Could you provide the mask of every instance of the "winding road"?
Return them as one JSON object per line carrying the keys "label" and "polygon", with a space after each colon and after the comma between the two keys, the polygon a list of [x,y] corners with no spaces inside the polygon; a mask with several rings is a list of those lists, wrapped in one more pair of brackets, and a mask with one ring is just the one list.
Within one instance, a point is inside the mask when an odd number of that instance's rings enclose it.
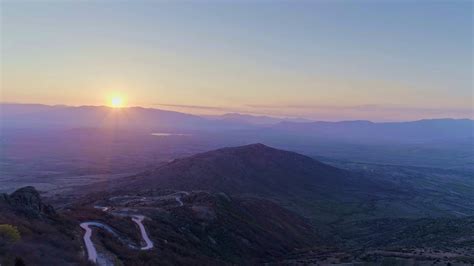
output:
{"label": "winding road", "polygon": [[143,221],[145,217],[142,215],[136,215],[132,217],[132,221],[134,221],[139,227],[143,241],[144,240],[146,244],[144,247],[141,247],[141,250],[147,250],[153,248],[153,243],[149,238],[147,234],[144,226],[142,222]]}
{"label": "winding road", "polygon": [[[180,207],[184,205],[184,204],[181,199],[182,195],[178,195],[174,197],[176,198],[175,199],[178,203]],[[183,191],[181,191],[174,194],[178,194],[180,193],[185,195],[189,195],[189,192]]]}
{"label": "winding road", "polygon": [[98,223],[90,222],[85,222],[80,224],[81,228],[85,229],[85,233],[83,237],[85,244],[89,260],[95,263],[97,262],[97,252],[91,240],[92,230],[89,226],[93,225],[97,226]]}
{"label": "winding road", "polygon": [[[105,230],[111,233],[115,236],[120,239],[120,236],[109,226],[105,224],[98,222],[90,221],[80,223],[80,227],[85,230],[84,236],[83,237],[87,252],[88,258],[92,263],[98,263],[98,254],[96,249],[91,239],[92,235],[92,227],[97,227]],[[146,217],[142,215],[136,215],[128,214],[125,216],[130,216],[133,222],[137,224],[140,230],[141,236],[146,246],[140,247],[129,244],[129,247],[138,249],[143,250],[148,250],[154,247],[153,243],[149,237],[143,224],[143,221]],[[189,195],[189,192],[183,191],[178,192],[174,193],[176,202],[179,204],[179,207],[184,206],[184,202],[180,199],[185,195]],[[93,208],[99,209],[105,212],[109,211],[111,207],[103,206],[99,206],[97,205]],[[140,200],[144,200],[147,198],[143,196]]]}
{"label": "winding road", "polygon": [[98,222],[94,222],[90,221],[91,222],[84,222],[79,225],[85,230],[85,233],[83,237],[85,243],[88,256],[89,260],[95,263],[97,263],[97,258],[98,256],[97,251],[91,239],[92,233],[91,225],[92,226],[102,228],[116,236],[118,236],[117,235],[113,229],[109,226]]}
{"label": "winding road", "polygon": [[[96,249],[91,239],[92,233],[91,225],[99,228],[104,229],[118,237],[114,230],[109,226],[105,224],[97,222],[90,221],[88,222],[84,222],[79,225],[86,231],[83,237],[87,252],[89,260],[95,263],[97,263],[98,254]],[[148,250],[153,248],[154,244],[150,239],[148,235],[142,222],[146,218],[142,215],[133,215],[131,220],[137,224],[140,230],[142,238],[146,245],[139,248],[142,250]]]}

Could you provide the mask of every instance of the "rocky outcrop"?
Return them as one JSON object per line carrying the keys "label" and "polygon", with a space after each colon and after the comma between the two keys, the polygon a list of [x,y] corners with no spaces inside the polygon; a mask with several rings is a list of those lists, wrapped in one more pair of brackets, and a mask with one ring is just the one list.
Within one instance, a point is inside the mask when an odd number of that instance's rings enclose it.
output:
{"label": "rocky outcrop", "polygon": [[55,209],[50,205],[44,204],[41,199],[40,195],[36,189],[32,186],[28,186],[19,189],[9,195],[5,194],[0,195],[0,200],[8,205],[15,210],[20,211],[30,216],[45,216],[55,215]]}

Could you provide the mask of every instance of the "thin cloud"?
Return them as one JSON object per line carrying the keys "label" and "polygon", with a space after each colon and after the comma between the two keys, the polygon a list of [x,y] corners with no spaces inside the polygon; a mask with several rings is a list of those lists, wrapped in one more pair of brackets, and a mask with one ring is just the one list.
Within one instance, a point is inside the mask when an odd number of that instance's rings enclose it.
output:
{"label": "thin cloud", "polygon": [[158,106],[162,106],[179,108],[198,109],[202,110],[225,111],[229,111],[230,109],[228,108],[216,106],[211,106],[193,105],[174,104],[155,103],[157,104],[153,104],[153,105]]}
{"label": "thin cloud", "polygon": [[247,104],[246,107],[258,109],[341,109],[339,110],[348,109],[361,109],[375,107],[378,105],[369,105],[345,106],[321,105],[313,104],[277,104],[273,105],[259,104]]}
{"label": "thin cloud", "polygon": [[257,109],[289,109],[322,110],[342,110],[347,111],[351,110],[356,111],[365,111],[369,112],[382,111],[410,112],[419,113],[433,113],[437,114],[446,113],[469,114],[473,114],[474,110],[471,108],[438,108],[416,107],[392,104],[384,105],[371,104],[348,106],[319,105],[313,104],[277,104],[273,105],[259,104],[247,104],[246,107]]}

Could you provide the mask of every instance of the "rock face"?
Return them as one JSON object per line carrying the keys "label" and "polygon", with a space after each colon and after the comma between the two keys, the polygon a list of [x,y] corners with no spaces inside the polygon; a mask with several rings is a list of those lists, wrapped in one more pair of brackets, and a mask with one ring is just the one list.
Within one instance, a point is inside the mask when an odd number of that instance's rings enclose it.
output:
{"label": "rock face", "polygon": [[54,215],[55,211],[53,207],[49,205],[43,203],[40,196],[38,192],[35,188],[31,186],[27,186],[19,189],[9,195],[3,193],[0,197],[0,201],[2,201],[14,209],[25,213],[26,214],[31,216]]}

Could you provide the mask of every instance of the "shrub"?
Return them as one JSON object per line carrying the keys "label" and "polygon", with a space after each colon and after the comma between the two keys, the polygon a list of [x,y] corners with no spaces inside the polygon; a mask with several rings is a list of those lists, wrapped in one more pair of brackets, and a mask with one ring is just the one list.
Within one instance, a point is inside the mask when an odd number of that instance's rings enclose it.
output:
{"label": "shrub", "polygon": [[19,241],[21,238],[21,236],[17,228],[16,227],[9,224],[0,224],[0,241],[5,242],[11,243]]}

